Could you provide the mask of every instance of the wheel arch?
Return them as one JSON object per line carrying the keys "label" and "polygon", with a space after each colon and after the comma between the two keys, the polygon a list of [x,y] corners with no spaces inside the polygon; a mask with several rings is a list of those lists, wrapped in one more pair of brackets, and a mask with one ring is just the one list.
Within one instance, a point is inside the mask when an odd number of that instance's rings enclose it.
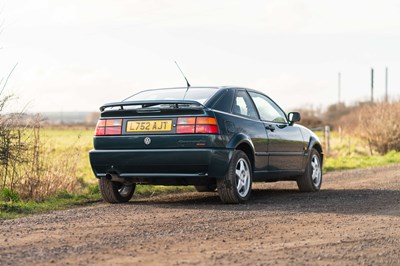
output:
{"label": "wheel arch", "polygon": [[250,161],[252,169],[253,172],[254,170],[255,164],[255,160],[254,145],[251,140],[250,137],[244,134],[237,134],[236,136],[232,138],[230,142],[228,143],[227,147],[236,150],[240,150],[244,152],[247,156]]}
{"label": "wheel arch", "polygon": [[[322,146],[320,142],[319,142],[317,138],[310,137],[310,142],[306,154],[305,159],[306,157],[304,172],[303,174],[298,176],[296,180],[298,187],[301,192],[314,192],[319,191],[322,183],[323,161],[324,156]],[[314,165],[311,160],[313,160],[313,153],[314,155],[318,152],[320,161],[320,165]],[[314,175],[314,170],[317,169],[318,166],[319,170],[317,173],[318,177]],[[315,180],[318,180],[318,183],[315,183]]]}
{"label": "wheel arch", "polygon": [[320,143],[316,143],[313,147],[314,148],[318,151],[321,157],[321,163],[323,163],[324,159],[324,155],[321,144]]}
{"label": "wheel arch", "polygon": [[324,154],[321,143],[320,144],[319,140],[313,137],[310,137],[310,139],[307,151],[308,154],[307,159],[309,159],[311,153],[311,149],[313,148],[317,150],[319,153],[321,158],[321,162],[322,166],[324,162]]}

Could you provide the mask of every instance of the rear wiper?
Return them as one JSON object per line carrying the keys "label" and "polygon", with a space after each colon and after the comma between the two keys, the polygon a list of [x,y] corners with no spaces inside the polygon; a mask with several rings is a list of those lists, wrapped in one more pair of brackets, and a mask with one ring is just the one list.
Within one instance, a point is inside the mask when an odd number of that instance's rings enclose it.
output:
{"label": "rear wiper", "polygon": [[146,108],[159,105],[159,103],[154,103],[150,104],[142,104],[142,108]]}

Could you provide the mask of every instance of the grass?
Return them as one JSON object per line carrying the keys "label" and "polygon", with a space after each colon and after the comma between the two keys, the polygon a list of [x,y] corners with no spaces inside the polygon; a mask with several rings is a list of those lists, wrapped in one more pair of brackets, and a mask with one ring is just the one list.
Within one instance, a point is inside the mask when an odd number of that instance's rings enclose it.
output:
{"label": "grass", "polygon": [[[94,176],[90,166],[88,152],[92,148],[93,132],[93,128],[42,128],[42,140],[44,140],[55,163],[73,149],[79,154],[78,168],[76,176],[82,185],[82,188],[74,194],[70,194],[65,192],[61,192],[54,196],[40,202],[30,201],[21,201],[18,196],[7,191],[0,191],[0,219],[9,219],[34,214],[70,208],[76,206],[80,206],[94,202],[101,201],[101,196],[98,189],[97,180]],[[369,147],[359,140],[352,137],[340,136],[334,133],[331,136],[331,149],[330,154],[327,154],[324,166],[325,171],[330,171],[381,166],[400,163],[400,152],[392,151],[385,155],[370,155]],[[193,187],[160,186],[138,185],[136,189],[134,197],[138,198],[171,193],[181,192],[196,191]],[[322,135],[319,139],[323,140]]]}
{"label": "grass", "polygon": [[89,157],[88,153],[93,147],[93,135],[94,129],[86,127],[77,127],[75,128],[46,128],[42,129],[42,138],[51,153],[54,154],[54,159],[55,161],[60,158],[67,153],[72,149],[76,150],[75,152],[79,154],[79,159],[77,167],[78,171],[77,178],[87,183],[92,184],[96,182],[94,175],[90,166]]}
{"label": "grass", "polygon": [[[71,194],[64,192],[60,192],[55,196],[40,202],[30,201],[21,201],[17,198],[15,201],[8,199],[5,200],[0,198],[0,220],[8,219],[12,219],[34,214],[38,214],[56,210],[62,210],[80,206],[89,205],[96,202],[102,201],[102,199],[98,189],[97,182],[96,184],[87,186],[84,193],[75,194]],[[134,195],[135,198],[141,198],[173,193],[195,191],[193,187],[188,186],[186,187],[166,186],[138,185]]]}
{"label": "grass", "polygon": [[[89,192],[80,194],[72,194],[61,192],[55,196],[47,199],[41,202],[29,201],[0,201],[0,219],[10,219],[17,218],[28,215],[33,214],[43,213],[55,210],[60,210],[70,208],[76,206],[80,206],[90,204],[90,203],[100,201],[100,196],[98,192],[93,193]],[[95,191],[94,186],[91,190]]]}
{"label": "grass", "polygon": [[335,158],[333,157],[328,157],[325,162],[324,169],[328,171],[346,170],[360,168],[365,168],[382,166],[394,164],[400,164],[400,152],[392,151],[384,155],[375,155],[371,156],[367,155],[360,155],[340,156]]}
{"label": "grass", "polygon": [[[61,192],[56,195],[41,202],[31,201],[23,201],[19,200],[18,195],[13,194],[11,196],[8,191],[0,191],[0,220],[18,218],[29,215],[36,214],[45,213],[50,211],[67,209],[79,206],[83,206],[102,201],[102,199],[96,182],[94,185],[88,185],[85,189],[85,191],[78,194],[72,194],[65,192]],[[173,193],[195,191],[193,187],[188,186],[186,187],[166,186],[138,185],[136,189],[134,197],[137,198],[151,197],[153,196]]]}
{"label": "grass", "polygon": [[[326,155],[326,159],[324,165],[324,170],[328,172],[331,171],[345,170],[361,168],[366,168],[382,166],[394,164],[400,164],[400,152],[392,151],[384,155],[381,155],[373,151],[371,156],[371,150],[368,144],[355,137],[349,136],[342,136],[334,132],[331,135],[330,145],[331,149],[329,154]],[[323,141],[323,136],[319,138]]]}

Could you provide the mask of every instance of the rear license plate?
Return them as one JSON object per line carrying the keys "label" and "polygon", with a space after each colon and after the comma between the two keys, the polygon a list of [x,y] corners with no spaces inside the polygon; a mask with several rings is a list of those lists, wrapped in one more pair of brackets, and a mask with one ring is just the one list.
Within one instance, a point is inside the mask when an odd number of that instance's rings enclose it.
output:
{"label": "rear license plate", "polygon": [[128,121],[126,131],[129,132],[162,132],[171,131],[172,129],[172,120],[149,120],[145,121]]}

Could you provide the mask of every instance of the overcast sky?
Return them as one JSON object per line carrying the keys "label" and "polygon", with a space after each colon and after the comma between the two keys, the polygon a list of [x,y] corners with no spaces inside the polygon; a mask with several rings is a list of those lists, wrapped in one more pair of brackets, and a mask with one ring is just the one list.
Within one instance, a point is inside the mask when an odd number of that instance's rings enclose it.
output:
{"label": "overcast sky", "polygon": [[338,71],[342,77],[342,100],[349,104],[370,98],[370,68],[375,68],[375,98],[383,98],[385,90],[385,66],[389,68],[389,96],[400,98],[400,1],[340,0],[331,1],[317,0],[273,0],[253,1],[215,0],[211,1],[173,0],[158,1],[52,0],[0,0],[0,23],[3,22],[3,30],[0,36],[0,77],[6,77],[14,65],[18,63],[5,92],[19,95],[18,107],[28,104],[29,111],[94,111],[104,102],[117,101],[143,89],[165,87],[184,86],[185,83],[173,60],[178,62],[192,85],[236,85],[257,89],[269,95],[288,111],[301,107],[314,106],[325,107],[338,101]]}

